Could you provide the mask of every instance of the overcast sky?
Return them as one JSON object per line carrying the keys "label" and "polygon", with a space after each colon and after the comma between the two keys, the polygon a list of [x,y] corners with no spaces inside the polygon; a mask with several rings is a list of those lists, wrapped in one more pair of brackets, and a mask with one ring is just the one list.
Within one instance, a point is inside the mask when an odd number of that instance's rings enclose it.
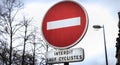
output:
{"label": "overcast sky", "polygon": [[[109,65],[115,65],[116,61],[115,55],[116,51],[115,47],[117,35],[118,33],[117,22],[118,24],[118,14],[117,14],[120,10],[120,0],[96,0],[98,1],[94,0],[73,0],[75,1],[82,5],[86,10],[88,14],[89,20],[89,24],[87,32],[84,38],[74,47],[78,48],[76,47],[82,47],[84,49],[85,53],[85,59],[81,62],[77,62],[69,64],[72,65],[79,65],[77,64],[82,65],[105,65],[105,59],[104,48],[104,44],[103,33],[102,28],[96,31],[96,30],[91,27],[94,25],[102,25],[100,26],[104,25],[105,29],[106,41],[107,47],[108,59]],[[49,8],[58,2],[62,1],[60,0],[25,0],[25,5],[24,10],[28,16],[33,17],[34,21],[34,25],[36,25],[40,28],[41,28],[41,24],[44,16],[46,12],[47,12]]]}

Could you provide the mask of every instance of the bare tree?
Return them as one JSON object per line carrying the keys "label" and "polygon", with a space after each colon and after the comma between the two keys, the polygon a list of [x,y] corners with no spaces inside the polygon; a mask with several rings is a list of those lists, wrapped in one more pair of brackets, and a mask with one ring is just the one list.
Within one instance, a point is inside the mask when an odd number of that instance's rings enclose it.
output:
{"label": "bare tree", "polygon": [[35,32],[34,30],[35,34],[31,35],[33,36],[33,65],[35,65],[35,58],[36,46],[37,43],[36,42],[36,29]]}
{"label": "bare tree", "polygon": [[33,60],[32,65],[40,64],[41,65],[45,65],[46,64],[46,60],[45,55],[48,50],[48,46],[42,38],[41,34],[40,33],[39,28],[33,27],[35,28],[31,31],[30,36],[28,39],[29,39],[29,42],[31,46],[31,51],[33,56]]}
{"label": "bare tree", "polygon": [[21,1],[17,0],[0,0],[0,22],[2,22],[1,25],[3,25],[4,30],[1,31],[7,33],[5,34],[9,36],[8,41],[9,39],[9,46],[10,50],[9,55],[9,65],[13,64],[12,63],[12,58],[13,44],[12,46],[14,38],[14,37],[16,33],[18,30],[19,29],[22,27],[19,25],[20,23],[19,24],[16,20],[15,22],[16,19],[15,18],[18,12],[21,8],[23,5],[23,3]]}
{"label": "bare tree", "polygon": [[1,63],[0,64],[5,65],[6,64],[7,65],[8,63],[8,56],[7,56],[9,52],[8,50],[9,50],[7,46],[7,44],[5,40],[0,40],[0,59]]}
{"label": "bare tree", "polygon": [[24,39],[23,42],[23,46],[22,59],[22,65],[26,65],[24,64],[25,62],[25,57],[26,45],[28,43],[29,39],[30,38],[32,33],[30,29],[30,33],[28,28],[30,24],[30,23],[32,20],[33,19],[28,19],[25,17],[23,17],[23,21],[21,22],[23,27],[24,27],[24,29],[23,34],[24,32],[23,39]]}
{"label": "bare tree", "polygon": [[[37,28],[35,28],[33,34],[32,34],[32,38],[31,41],[33,46],[33,48],[32,48],[32,53],[33,53],[33,65],[36,65],[36,59],[39,59],[38,57],[40,56],[40,61],[44,61],[44,59],[43,58],[45,58],[45,55],[44,52],[42,52],[42,51],[45,51],[45,47],[44,46],[45,43],[42,42],[42,40],[41,40],[41,36],[39,35],[40,33],[38,33],[37,29],[38,30]],[[41,51],[41,52],[40,52]],[[42,63],[43,63],[43,62]]]}
{"label": "bare tree", "polygon": [[[20,64],[24,65],[28,64],[35,65],[38,59],[39,59],[40,64],[44,64],[46,63],[45,58],[45,52],[49,51],[48,50],[48,47],[46,43],[35,33],[33,33],[33,31],[35,32],[36,28],[35,30],[29,30],[29,25],[32,20],[33,19],[28,19],[25,17],[24,16],[22,21],[18,21],[16,17],[18,12],[20,11],[23,5],[23,3],[19,0],[0,0],[0,44],[3,46],[0,46],[0,59],[2,59],[1,62],[3,62],[2,65],[11,65],[13,64],[18,65],[22,65]],[[15,48],[19,46],[21,46],[19,45],[15,47],[13,46],[14,42],[18,39],[20,40],[20,38],[24,40],[21,41],[24,42],[20,45],[24,44],[23,45],[23,50],[20,50],[20,51]],[[31,51],[33,52],[31,53],[25,52],[29,50],[26,49],[26,47],[28,43],[33,43],[31,44],[32,48]],[[22,32],[21,36],[18,36],[18,33],[21,33],[20,31],[24,31]],[[24,61],[28,59],[31,61]],[[40,59],[36,57],[38,57],[39,55]],[[43,53],[42,50],[45,50]],[[17,42],[20,43],[22,42]],[[28,63],[29,62],[31,63]]]}

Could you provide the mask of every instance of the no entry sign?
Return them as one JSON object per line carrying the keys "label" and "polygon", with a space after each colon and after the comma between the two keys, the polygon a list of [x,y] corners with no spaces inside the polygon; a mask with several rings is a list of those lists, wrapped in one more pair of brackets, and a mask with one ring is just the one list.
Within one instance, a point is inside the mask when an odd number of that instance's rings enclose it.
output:
{"label": "no entry sign", "polygon": [[77,43],[82,39],[86,32],[88,25],[88,19],[85,9],[79,4],[73,1],[63,1],[61,2],[60,2],[56,4],[49,9],[44,17],[42,24],[42,33],[45,40],[48,44],[56,48],[63,49],[68,48],[75,45]]}

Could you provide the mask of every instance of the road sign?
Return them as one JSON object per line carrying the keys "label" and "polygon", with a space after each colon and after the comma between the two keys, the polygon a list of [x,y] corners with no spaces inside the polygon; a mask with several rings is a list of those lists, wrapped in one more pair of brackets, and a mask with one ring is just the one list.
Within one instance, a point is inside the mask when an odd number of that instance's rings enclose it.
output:
{"label": "road sign", "polygon": [[48,11],[44,17],[42,24],[42,33],[44,38],[47,43],[55,48],[63,49],[68,48],[75,45],[77,43],[82,39],[86,32],[88,25],[88,19],[85,9],[79,4],[73,1],[63,1],[61,2],[60,2],[51,7]]}
{"label": "road sign", "polygon": [[61,50],[51,51],[47,52],[46,56],[47,62],[48,63],[57,63],[70,62],[74,62],[83,61],[84,59],[84,50],[81,48],[75,48],[73,49],[69,49]]}

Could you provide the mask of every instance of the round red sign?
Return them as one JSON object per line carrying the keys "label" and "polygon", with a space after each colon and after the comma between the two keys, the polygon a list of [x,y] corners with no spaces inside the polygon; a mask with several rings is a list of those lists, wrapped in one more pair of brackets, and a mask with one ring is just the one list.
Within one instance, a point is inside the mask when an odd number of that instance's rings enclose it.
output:
{"label": "round red sign", "polygon": [[63,49],[72,47],[73,46],[76,44],[82,39],[86,32],[88,25],[88,17],[86,12],[84,8],[79,4],[73,1],[64,1],[60,2],[51,7],[47,12],[43,20],[42,25],[42,33],[44,38],[47,43],[55,48]]}

